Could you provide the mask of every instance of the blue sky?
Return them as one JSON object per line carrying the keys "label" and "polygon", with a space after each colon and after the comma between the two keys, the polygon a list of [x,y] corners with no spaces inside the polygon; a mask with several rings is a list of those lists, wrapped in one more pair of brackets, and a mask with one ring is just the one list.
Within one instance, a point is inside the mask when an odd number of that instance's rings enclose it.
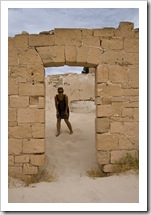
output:
{"label": "blue sky", "polygon": [[[119,22],[124,21],[134,22],[134,28],[139,28],[139,8],[10,8],[8,11],[8,36],[12,36],[22,33],[22,31],[26,31],[30,34],[37,34],[42,31],[52,30],[55,28],[95,28],[112,27],[116,28],[119,26]],[[81,73],[82,69],[81,67],[73,67],[63,66],[65,67],[46,68],[46,75],[55,73],[63,73],[74,72]]]}

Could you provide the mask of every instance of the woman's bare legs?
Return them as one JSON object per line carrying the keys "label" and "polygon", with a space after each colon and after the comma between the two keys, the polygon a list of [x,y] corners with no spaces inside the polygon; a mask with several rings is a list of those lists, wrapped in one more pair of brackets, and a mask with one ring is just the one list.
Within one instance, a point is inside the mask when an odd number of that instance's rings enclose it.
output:
{"label": "woman's bare legs", "polygon": [[57,119],[57,132],[56,136],[59,136],[60,134],[61,123],[61,119]]}
{"label": "woman's bare legs", "polygon": [[68,127],[70,131],[70,134],[74,133],[73,132],[71,124],[68,119],[64,119],[64,120]]}

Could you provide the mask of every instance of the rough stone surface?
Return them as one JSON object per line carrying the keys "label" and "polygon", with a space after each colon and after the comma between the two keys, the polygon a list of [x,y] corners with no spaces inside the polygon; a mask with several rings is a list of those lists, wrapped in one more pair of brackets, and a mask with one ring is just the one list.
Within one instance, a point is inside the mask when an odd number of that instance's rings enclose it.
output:
{"label": "rough stone surface", "polygon": [[133,158],[137,158],[138,160],[138,154],[137,150],[132,150],[128,151],[124,150],[121,150],[117,151],[112,151],[111,154],[111,163],[116,163],[117,162],[122,158],[126,157],[127,154],[131,155]]}
{"label": "rough stone surface", "polygon": [[108,118],[96,118],[96,132],[103,133],[105,133],[109,131],[110,127],[110,123]]}
{"label": "rough stone surface", "polygon": [[31,139],[29,140],[23,140],[23,153],[27,153],[31,154],[35,153],[33,154],[40,153],[44,153],[45,147],[44,139]]}
{"label": "rough stone surface", "polygon": [[[29,177],[33,174],[37,174],[40,166],[44,165],[45,147],[45,97],[50,98],[48,104],[48,109],[50,109],[50,105],[54,104],[54,96],[59,86],[63,86],[66,92],[69,92],[69,102],[76,106],[82,107],[91,101],[93,108],[95,101],[96,107],[96,154],[98,163],[102,165],[103,172],[114,172],[114,163],[128,152],[134,156],[138,156],[139,146],[139,30],[134,28],[134,23],[128,22],[120,22],[118,28],[86,29],[65,29],[61,28],[43,32],[36,34],[25,34],[17,35],[13,38],[8,38],[8,134],[9,174],[17,174],[21,177]],[[57,76],[53,78],[49,77],[45,79],[45,72],[44,67],[61,66],[65,66],[63,65],[89,67],[93,67],[93,73],[77,75]],[[48,94],[45,96],[45,83],[48,88]]]}

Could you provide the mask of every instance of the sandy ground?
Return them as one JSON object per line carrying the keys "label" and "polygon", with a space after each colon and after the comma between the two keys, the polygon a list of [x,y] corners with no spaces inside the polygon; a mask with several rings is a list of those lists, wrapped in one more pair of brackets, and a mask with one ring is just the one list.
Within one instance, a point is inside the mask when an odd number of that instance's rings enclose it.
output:
{"label": "sandy ground", "polygon": [[56,180],[52,182],[42,182],[35,184],[31,184],[28,186],[24,186],[24,184],[19,181],[14,179],[10,181],[9,196],[9,203],[139,203],[139,176],[131,173],[128,173],[123,175],[98,178],[94,179],[87,176],[86,171],[97,166],[95,158],[95,137],[94,133],[95,123],[95,112],[85,113],[70,113],[70,121],[72,124],[74,133],[70,135],[67,127],[64,121],[62,121],[62,131],[59,137],[55,137],[56,127],[56,123],[55,112],[47,110],[46,115],[47,120],[46,133],[46,141],[47,169],[50,173],[55,173],[57,176]]}

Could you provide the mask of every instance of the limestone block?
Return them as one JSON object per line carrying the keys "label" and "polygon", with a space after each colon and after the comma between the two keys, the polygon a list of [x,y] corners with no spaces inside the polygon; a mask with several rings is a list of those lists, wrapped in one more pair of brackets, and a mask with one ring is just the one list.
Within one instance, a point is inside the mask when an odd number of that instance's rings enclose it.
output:
{"label": "limestone block", "polygon": [[119,37],[120,38],[112,38],[110,41],[110,49],[115,50],[122,50],[123,48],[123,38]]}
{"label": "limestone block", "polygon": [[139,152],[139,136],[138,136],[134,138],[136,148]]}
{"label": "limestone block", "polygon": [[139,108],[134,108],[134,121],[139,121]]}
{"label": "limestone block", "polygon": [[10,72],[10,76],[13,78],[26,78],[27,74],[27,67],[25,66],[21,66],[17,65],[19,66],[10,66],[9,68]]}
{"label": "limestone block", "polygon": [[122,63],[126,65],[139,65],[139,54],[137,53],[129,53],[123,52],[123,62]]}
{"label": "limestone block", "polygon": [[93,30],[91,29],[82,29],[82,38],[89,36],[92,36],[93,32]]}
{"label": "limestone block", "polygon": [[20,155],[22,152],[22,140],[16,139],[8,139],[8,154],[11,155]]}
{"label": "limestone block", "polygon": [[109,91],[109,95],[112,96],[121,96],[122,94],[121,85],[119,84],[110,84],[108,85]]}
{"label": "limestone block", "polygon": [[102,105],[102,97],[96,97],[95,100],[95,105]]}
{"label": "limestone block", "polygon": [[104,105],[110,105],[112,102],[112,96],[105,96],[104,98],[103,96],[102,103]]}
{"label": "limestone block", "polygon": [[15,163],[14,166],[18,167],[22,167],[24,165],[21,163]]}
{"label": "limestone block", "polygon": [[139,68],[137,67],[130,67],[128,72],[129,82],[131,87],[134,88],[139,88]]}
{"label": "limestone block", "polygon": [[112,122],[111,125],[111,133],[118,133],[123,134],[123,123],[121,122]]}
{"label": "limestone block", "polygon": [[53,63],[53,61],[51,57],[51,52],[50,47],[37,47],[36,49],[45,67],[45,62]]}
{"label": "limestone block", "polygon": [[27,44],[29,44],[28,39],[29,35],[21,34],[19,35],[15,35],[15,46],[17,50],[19,49],[23,50],[27,50],[29,45]]}
{"label": "limestone block", "polygon": [[127,154],[129,154],[134,158],[138,158],[138,151],[136,150],[129,150],[131,151],[125,150],[121,150],[117,151],[112,151],[111,154],[111,163],[113,163],[113,164],[119,161],[123,158],[126,157]]}
{"label": "limestone block", "polygon": [[8,51],[11,51],[9,52],[13,51],[15,44],[15,38],[13,37],[8,37]]}
{"label": "limestone block", "polygon": [[116,116],[116,113],[114,117],[113,115],[111,118],[112,121],[123,122],[134,122],[134,121],[133,117],[125,116],[125,117],[117,114]]}
{"label": "limestone block", "polygon": [[102,38],[100,39],[101,47],[101,48],[106,49],[110,49],[110,38]]}
{"label": "limestone block", "polygon": [[122,50],[123,48],[123,38],[121,37],[117,38],[111,37],[113,38],[101,38],[101,47],[104,49],[118,50]]}
{"label": "limestone block", "polygon": [[97,154],[97,162],[102,165],[103,164],[108,164],[110,160],[110,153],[108,152],[104,152],[98,151]]}
{"label": "limestone block", "polygon": [[108,67],[109,73],[109,80],[112,82],[118,82],[116,83],[123,82],[121,83],[125,82],[128,82],[128,68],[123,66],[115,65],[111,65],[113,66]]}
{"label": "limestone block", "polygon": [[35,138],[44,138],[45,136],[45,125],[41,123],[36,123],[32,124],[32,137]]}
{"label": "limestone block", "polygon": [[96,118],[96,132],[103,133],[108,132],[110,128],[110,126],[109,119],[107,118]]}
{"label": "limestone block", "polygon": [[129,82],[125,82],[121,83],[121,85],[122,89],[131,89],[133,87],[131,87]]}
{"label": "limestone block", "polygon": [[98,37],[88,36],[86,37],[85,37],[82,39],[84,47],[85,46],[89,46],[100,47],[100,38]]}
{"label": "limestone block", "polygon": [[93,47],[91,47],[89,51],[87,59],[87,63],[92,65],[95,66],[99,63],[100,57],[103,51],[101,49]]}
{"label": "limestone block", "polygon": [[38,172],[38,168],[34,166],[33,166],[30,164],[24,164],[23,167],[23,174],[37,174]]}
{"label": "limestone block", "polygon": [[18,125],[17,121],[11,121],[13,122],[9,121],[8,124],[9,127],[13,127]]}
{"label": "limestone block", "polygon": [[130,102],[139,102],[139,96],[134,96],[130,97],[128,96]]}
{"label": "limestone block", "polygon": [[18,155],[20,156],[15,156],[15,163],[29,163],[29,155]]}
{"label": "limestone block", "polygon": [[139,28],[135,29],[134,30],[134,36],[135,38],[139,38]]}
{"label": "limestone block", "polygon": [[129,82],[124,82],[126,83],[121,83],[122,90],[123,89],[131,89],[133,87],[131,87]]}
{"label": "limestone block", "polygon": [[9,127],[9,137],[14,138],[22,138],[20,139],[24,138],[28,138],[31,137],[31,129],[29,124],[20,124],[20,125],[12,127]]}
{"label": "limestone block", "polygon": [[11,177],[11,175],[15,176],[17,174],[22,174],[22,167],[20,166],[21,167],[13,166],[8,168],[8,172]]}
{"label": "limestone block", "polygon": [[45,35],[39,34],[41,35],[33,35],[35,34],[29,36],[29,46],[36,46],[34,47],[39,46],[50,46],[54,45],[54,35]]}
{"label": "limestone block", "polygon": [[123,59],[122,56],[121,52],[117,51],[107,50],[103,52],[99,61],[99,64],[106,64],[110,65],[117,64],[122,64]]}
{"label": "limestone block", "polygon": [[65,46],[65,58],[66,64],[70,66],[75,65],[77,56],[76,55],[76,46]]}
{"label": "limestone block", "polygon": [[114,96],[116,97],[112,97],[112,102],[125,102],[129,101],[129,97],[121,96]]}
{"label": "limestone block", "polygon": [[134,149],[138,149],[138,144],[135,143],[135,138],[129,137],[124,135],[120,135],[119,138],[119,149],[130,150]]}
{"label": "limestone block", "polygon": [[96,109],[97,117],[107,117],[112,116],[112,109],[111,105],[97,105]]}
{"label": "limestone block", "polygon": [[8,156],[8,166],[14,166],[14,156]]}
{"label": "limestone block", "polygon": [[124,125],[124,133],[126,136],[133,137],[137,137],[139,133],[139,123],[137,122],[125,122]]}
{"label": "limestone block", "polygon": [[30,101],[29,99],[30,103],[30,108],[32,106],[36,106],[37,108],[39,101],[39,97],[37,96],[30,96]]}
{"label": "limestone block", "polygon": [[43,64],[39,55],[35,49],[33,48],[31,48],[25,51],[19,52],[18,55],[18,61],[20,65],[35,65],[33,64],[37,65],[41,65]]}
{"label": "limestone block", "polygon": [[17,108],[24,107],[24,108],[29,106],[29,97],[27,96],[21,96],[15,95],[17,96],[10,96],[10,105],[9,106],[13,108],[13,107]]}
{"label": "limestone block", "polygon": [[129,37],[131,37],[129,38],[134,37],[134,23],[128,22],[121,22],[118,28],[117,30],[116,28],[115,35],[116,36],[118,36]]}
{"label": "limestone block", "polygon": [[81,29],[55,29],[54,33],[55,39],[55,45],[74,45],[78,46],[81,45],[82,41],[81,40]]}
{"label": "limestone block", "polygon": [[44,109],[28,108],[22,108],[18,109],[18,122],[23,123],[38,122],[44,122],[45,120],[45,114],[44,116],[45,112]]}
{"label": "limestone block", "polygon": [[45,71],[43,65],[27,65],[27,72],[28,76],[27,77],[27,81],[31,81],[33,80],[37,82],[44,82]]}
{"label": "limestone block", "polygon": [[137,89],[122,89],[122,95],[125,96],[138,96],[139,94],[139,90]]}
{"label": "limestone block", "polygon": [[15,47],[12,49],[8,50],[8,65],[10,66],[11,65],[16,66],[14,65],[18,65],[18,54],[16,48]]}
{"label": "limestone block", "polygon": [[119,25],[118,29],[119,28],[120,29],[124,29],[128,31],[135,29],[134,28],[134,23],[130,22],[120,22]]}
{"label": "limestone block", "polygon": [[139,52],[139,39],[137,38],[125,38],[124,41],[124,50],[125,52],[134,53],[134,52],[137,53]]}
{"label": "limestone block", "polygon": [[97,84],[97,90],[96,95],[99,96],[108,96],[106,97],[111,96],[121,96],[122,94],[121,85],[119,84],[108,84],[102,83],[104,84]]}
{"label": "limestone block", "polygon": [[30,158],[30,163],[33,165],[40,166],[44,165],[45,158],[44,154],[40,155],[31,155]]}
{"label": "limestone block", "polygon": [[76,61],[78,66],[82,66],[83,64],[87,62],[88,53],[89,51],[89,47],[87,46],[80,46],[82,47],[77,47],[77,60]]}
{"label": "limestone block", "polygon": [[109,93],[109,88],[107,84],[105,83],[101,83],[103,84],[97,84],[96,91],[96,96],[107,96]]}
{"label": "limestone block", "polygon": [[108,66],[104,65],[98,65],[96,71],[96,83],[104,82],[108,81]]}
{"label": "limestone block", "polygon": [[8,111],[8,120],[9,122],[13,122],[17,121],[17,113],[15,108],[9,108]]}
{"label": "limestone block", "polygon": [[22,96],[44,96],[45,92],[44,87],[44,83],[35,83],[34,85],[31,83],[19,83],[19,95]]}
{"label": "limestone block", "polygon": [[114,36],[115,29],[113,28],[105,28],[101,29],[94,29],[93,31],[93,35],[96,36],[104,37],[108,36],[112,37],[110,36]]}
{"label": "limestone block", "polygon": [[112,116],[117,117],[121,116],[122,112],[122,108],[121,107],[122,103],[120,102],[112,102]]}
{"label": "limestone block", "polygon": [[123,108],[122,111],[122,116],[123,116],[126,117],[124,116],[132,117],[134,113],[134,109],[132,108]]}
{"label": "limestone block", "polygon": [[123,108],[122,111],[122,116],[123,116],[126,117],[124,116],[132,117],[134,113],[134,109],[132,108]]}
{"label": "limestone block", "polygon": [[64,46],[51,46],[50,49],[51,55],[51,59],[52,59],[54,63],[56,63],[57,66],[60,66],[65,65],[65,56],[64,52],[65,54],[65,50]]}
{"label": "limestone block", "polygon": [[44,139],[32,139],[28,140],[23,140],[23,153],[28,153],[32,154],[35,153],[33,154],[40,153],[44,153],[45,151],[45,143]]}
{"label": "limestone block", "polygon": [[106,164],[108,165],[104,165],[103,170],[103,172],[109,173],[113,173],[115,171],[114,166],[113,164]]}
{"label": "limestone block", "polygon": [[97,150],[114,150],[118,149],[118,137],[117,135],[107,134],[96,134],[96,144]]}
{"label": "limestone block", "polygon": [[[122,107],[127,108],[138,108],[139,106],[139,102],[134,102],[128,101],[130,102],[124,102],[122,103]],[[135,95],[134,97],[136,97]]]}
{"label": "limestone block", "polygon": [[17,79],[13,78],[9,78],[8,81],[8,94],[11,95],[17,95],[18,93],[18,83]]}
{"label": "limestone block", "polygon": [[38,108],[45,108],[45,98],[43,97],[39,97]]}

